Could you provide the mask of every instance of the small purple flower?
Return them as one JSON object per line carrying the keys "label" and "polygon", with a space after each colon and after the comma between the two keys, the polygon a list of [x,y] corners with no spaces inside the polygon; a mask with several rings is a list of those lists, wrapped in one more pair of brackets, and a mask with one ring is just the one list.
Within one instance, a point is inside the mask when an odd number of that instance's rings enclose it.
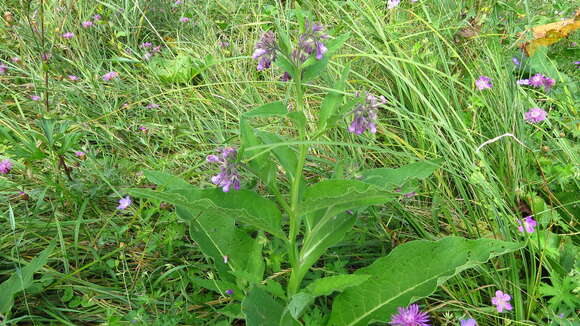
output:
{"label": "small purple flower", "polygon": [[140,48],[148,48],[152,47],[152,43],[150,42],[143,42],[140,46]]}
{"label": "small purple flower", "polygon": [[129,207],[132,203],[131,197],[129,196],[125,196],[127,197],[122,198],[119,200],[119,204],[117,207],[118,210],[124,210]]}
{"label": "small purple flower", "polygon": [[13,166],[10,160],[9,159],[5,159],[1,161],[0,162],[0,174],[8,174],[11,170]]}
{"label": "small purple flower", "polygon": [[177,5],[179,5],[183,3],[184,2],[180,0],[176,0],[174,4]]}
{"label": "small purple flower", "polygon": [[31,100],[36,101],[40,101],[41,99],[41,97],[37,95],[32,95],[30,96]]}
{"label": "small purple flower", "polygon": [[41,59],[44,61],[49,61],[51,59],[52,55],[53,54],[47,53],[45,53],[41,55]]}
{"label": "small purple flower", "polygon": [[66,39],[70,39],[74,37],[74,33],[70,32],[65,32],[67,33],[62,34],[62,37]]}
{"label": "small purple flower", "polygon": [[151,103],[147,105],[146,108],[149,109],[158,109],[160,106],[158,104],[154,103]]}
{"label": "small purple flower", "polygon": [[260,40],[256,43],[254,52],[251,57],[255,60],[258,60],[257,70],[261,71],[270,67],[271,66],[271,62],[275,60],[277,51],[276,37],[273,31],[268,31],[263,33]]}
{"label": "small purple flower", "polygon": [[280,81],[285,82],[287,82],[292,79],[291,75],[287,72],[283,72],[285,73],[280,77]]}
{"label": "small purple flower", "polygon": [[530,80],[528,79],[522,79],[520,80],[519,80],[515,83],[518,85],[530,85]]}
{"label": "small purple flower", "polygon": [[153,47],[151,51],[152,55],[153,54],[159,53],[161,49],[161,45],[160,45]]}
{"label": "small purple flower", "polygon": [[533,216],[527,216],[522,220],[518,219],[517,221],[519,225],[518,228],[519,232],[523,232],[532,233],[535,231],[535,227],[537,226],[537,222],[531,217]]}
{"label": "small purple flower", "polygon": [[[384,96],[380,96],[378,101],[374,95],[367,92],[366,95],[365,101],[363,104],[359,104],[351,113],[355,115],[348,129],[352,133],[359,135],[366,131],[367,129],[372,133],[376,133],[376,124],[378,107],[386,103],[387,101]],[[360,93],[357,92],[356,96],[360,98]]]}
{"label": "small purple flower", "polygon": [[307,21],[305,24],[305,34],[300,35],[297,48],[293,50],[291,56],[295,63],[300,64],[307,60],[311,54],[315,53],[315,58],[320,61],[324,56],[324,55],[328,50],[323,42],[328,39],[329,35],[324,32],[324,27],[320,24]]}
{"label": "small purple flower", "polygon": [[0,63],[0,75],[5,75],[8,69],[8,66],[6,64],[2,63]]}
{"label": "small purple flower", "polygon": [[529,81],[531,86],[532,86],[537,88],[543,86],[545,77],[541,74],[535,74],[535,75],[531,77]]}
{"label": "small purple flower", "polygon": [[68,75],[67,78],[71,81],[77,81],[81,79],[78,76],[74,75]]}
{"label": "small purple flower", "polygon": [[519,66],[521,64],[518,58],[517,57],[513,57],[512,60],[513,64],[517,66]]}
{"label": "small purple flower", "polygon": [[475,319],[470,318],[470,319],[463,320],[459,321],[461,322],[461,325],[459,326],[477,326],[477,323]]}
{"label": "small purple flower", "polygon": [[186,17],[181,17],[179,20],[180,22],[185,23],[189,22],[190,20],[190,18]]}
{"label": "small purple flower", "polygon": [[580,61],[575,61],[574,63],[575,65],[580,66]]}
{"label": "small purple flower", "polygon": [[429,326],[429,318],[428,314],[419,310],[419,306],[416,304],[411,304],[408,308],[398,307],[398,313],[392,316],[391,315],[391,320],[390,325],[399,326]]}
{"label": "small purple flower", "polygon": [[96,13],[93,17],[94,20],[97,21],[101,20],[102,16],[101,18],[101,15],[97,14]]}
{"label": "small purple flower", "polygon": [[91,28],[89,27],[93,26],[93,22],[91,21],[83,21],[81,25],[82,25],[83,28]]}
{"label": "small purple flower", "polygon": [[403,194],[403,197],[408,198],[410,198],[415,196],[418,194],[415,192],[411,192]]}
{"label": "small purple flower", "polygon": [[528,111],[524,115],[525,120],[531,123],[537,123],[543,121],[547,118],[547,112],[544,110],[540,108],[532,108]]}
{"label": "small purple flower", "polygon": [[476,88],[479,90],[489,89],[493,87],[493,85],[490,78],[482,75],[475,81]]}
{"label": "small purple flower", "polygon": [[389,9],[393,9],[399,5],[400,4],[400,0],[389,0],[387,4],[387,8]]}
{"label": "small purple flower", "polygon": [[102,78],[105,81],[109,81],[114,79],[118,77],[120,75],[116,72],[114,70],[103,75]]}
{"label": "small purple flower", "polygon": [[147,52],[142,56],[144,57],[142,57],[144,61],[149,61],[153,55],[152,53],[148,52]]}
{"label": "small purple flower", "polygon": [[509,311],[513,309],[510,303],[508,302],[511,300],[511,296],[502,292],[502,291],[499,290],[495,292],[496,296],[492,298],[492,304],[496,306],[497,310],[500,314],[504,309]]}
{"label": "small purple flower", "polygon": [[228,147],[221,150],[219,155],[207,155],[207,162],[212,163],[216,163],[220,164],[220,173],[216,175],[211,179],[214,184],[222,188],[224,192],[229,192],[233,185],[234,190],[240,190],[240,177],[237,168],[236,160],[237,156],[237,152],[235,148]]}
{"label": "small purple flower", "polygon": [[544,76],[543,83],[544,89],[547,93],[555,84],[555,80],[546,76]]}
{"label": "small purple flower", "polygon": [[230,296],[233,295],[234,291],[230,289],[227,289],[225,292],[226,294]]}
{"label": "small purple flower", "polygon": [[75,151],[75,156],[82,160],[85,160],[86,158],[86,153],[83,151]]}
{"label": "small purple flower", "polygon": [[20,62],[22,60],[18,57],[13,57],[12,56],[11,61],[16,64]]}
{"label": "small purple flower", "polygon": [[139,126],[139,128],[138,128],[141,132],[146,133],[148,132],[148,128],[147,128],[144,126]]}

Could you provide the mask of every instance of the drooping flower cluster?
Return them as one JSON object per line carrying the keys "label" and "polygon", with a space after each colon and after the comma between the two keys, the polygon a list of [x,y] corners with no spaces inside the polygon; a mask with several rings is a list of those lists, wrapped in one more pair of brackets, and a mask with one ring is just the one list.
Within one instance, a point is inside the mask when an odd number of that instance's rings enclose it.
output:
{"label": "drooping flower cluster", "polygon": [[[366,131],[367,129],[372,133],[376,133],[376,123],[377,117],[378,107],[386,103],[387,101],[383,95],[378,98],[373,95],[367,92],[364,104],[360,104],[350,113],[354,113],[354,117],[348,129],[352,133],[359,135]],[[355,96],[360,97],[359,92]]]}
{"label": "drooping flower cluster", "polygon": [[492,304],[496,306],[496,308],[499,313],[503,312],[503,310],[508,310],[508,311],[513,309],[510,303],[508,302],[511,300],[511,296],[499,290],[498,290],[495,297],[492,297]]}
{"label": "drooping flower cluster", "polygon": [[399,326],[429,326],[429,318],[428,314],[419,310],[419,306],[416,304],[411,304],[408,308],[398,307],[398,313],[392,316],[391,315],[391,320],[390,325]]}
{"label": "drooping flower cluster", "polygon": [[489,89],[493,87],[493,85],[490,78],[482,75],[475,81],[475,85],[478,90],[480,90]]}
{"label": "drooping flower cluster", "polygon": [[300,64],[307,60],[310,55],[314,53],[317,60],[321,60],[324,56],[324,55],[328,50],[324,43],[330,36],[324,32],[324,28],[321,24],[308,22],[305,23],[305,32],[299,36],[298,46],[292,51],[292,58],[295,63]]}
{"label": "drooping flower cluster", "polygon": [[543,87],[546,92],[550,90],[555,84],[555,80],[553,79],[538,73],[528,79],[522,79],[515,82],[519,85],[523,85],[530,86],[537,88]]}
{"label": "drooping flower cluster", "polygon": [[261,71],[270,67],[271,66],[271,62],[275,60],[278,49],[276,43],[276,37],[273,31],[268,31],[263,33],[261,39],[257,42],[255,46],[255,50],[251,57],[255,60],[258,60],[257,70]]}
{"label": "drooping flower cluster", "polygon": [[234,190],[240,190],[240,177],[237,168],[236,160],[237,156],[237,149],[229,147],[221,150],[219,155],[207,155],[207,162],[212,163],[216,163],[220,164],[220,173],[212,177],[211,181],[216,185],[222,188],[224,192],[229,192],[232,186]]}
{"label": "drooping flower cluster", "polygon": [[0,174],[7,174],[11,171],[12,167],[12,164],[10,160],[9,159],[5,159],[1,161],[0,162]]}
{"label": "drooping flower cluster", "polygon": [[532,108],[527,112],[525,112],[524,116],[525,120],[531,123],[537,123],[543,121],[547,118],[547,113],[545,110],[535,107],[537,108]]}
{"label": "drooping flower cluster", "polygon": [[523,219],[524,220],[519,220],[517,221],[519,225],[518,228],[519,232],[523,232],[532,233],[535,231],[535,227],[537,226],[537,222],[531,217],[533,216],[528,216]]}

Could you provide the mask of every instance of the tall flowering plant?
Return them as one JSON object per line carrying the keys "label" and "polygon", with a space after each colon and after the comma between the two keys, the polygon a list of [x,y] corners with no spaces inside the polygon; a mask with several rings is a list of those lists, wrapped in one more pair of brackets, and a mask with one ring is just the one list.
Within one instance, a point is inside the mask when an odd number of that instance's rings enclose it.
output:
{"label": "tall flowering plant", "polygon": [[[396,169],[384,168],[363,170],[351,178],[337,172],[313,184],[304,177],[305,162],[313,155],[313,143],[330,129],[339,127],[359,137],[380,132],[379,115],[388,103],[385,97],[366,92],[345,92],[349,70],[348,64],[318,107],[304,100],[307,84],[314,82],[324,71],[332,57],[347,39],[349,35],[332,36],[322,24],[299,17],[300,31],[293,36],[281,27],[261,33],[252,54],[257,72],[261,74],[268,69],[275,69],[293,96],[290,103],[283,100],[264,104],[241,115],[239,125],[239,145],[222,146],[206,157],[208,168],[217,174],[207,178],[207,188],[196,187],[179,178],[159,172],[146,171],[145,175],[163,190],[133,189],[130,195],[173,204],[178,215],[190,224],[190,235],[215,268],[217,275],[208,280],[195,280],[202,286],[241,303],[241,310],[247,325],[299,325],[317,298],[339,292],[332,315],[324,317],[332,325],[365,325],[371,320],[406,320],[398,307],[410,305],[412,299],[427,296],[433,292],[439,279],[450,277],[464,266],[473,266],[503,252],[515,249],[506,244],[498,245],[496,240],[475,242],[457,237],[438,242],[418,241],[411,245],[398,247],[391,255],[382,258],[361,272],[319,278],[305,284],[304,279],[329,248],[339,243],[357,221],[357,216],[370,206],[384,204],[416,191],[417,181],[428,177],[439,168],[440,161],[419,161]],[[272,133],[258,127],[266,122],[277,121],[293,128],[285,134]],[[410,256],[426,264],[436,264],[438,268],[419,268],[407,262]],[[429,319],[413,305],[414,316],[425,324]],[[346,309],[349,303],[361,300],[366,302]],[[424,279],[426,285],[416,288],[416,281]],[[453,258],[453,264],[444,262]]]}

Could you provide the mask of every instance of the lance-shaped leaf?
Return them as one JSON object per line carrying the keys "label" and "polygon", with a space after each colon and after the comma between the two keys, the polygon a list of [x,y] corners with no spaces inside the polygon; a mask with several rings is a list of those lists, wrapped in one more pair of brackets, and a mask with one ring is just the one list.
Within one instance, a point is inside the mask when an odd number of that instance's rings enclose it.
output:
{"label": "lance-shaped leaf", "polygon": [[342,100],[344,96],[343,92],[345,87],[346,79],[348,75],[350,68],[348,64],[344,69],[342,73],[341,78],[334,84],[334,89],[330,90],[324,99],[321,105],[319,116],[319,129],[323,130],[327,127],[328,121],[336,112],[339,105],[342,104]]}
{"label": "lance-shaped leaf", "polygon": [[204,214],[209,214],[213,216],[218,216],[225,219],[232,218],[239,222],[246,223],[280,238],[284,238],[284,234],[281,229],[281,214],[275,203],[251,191],[245,190],[233,191],[225,193],[220,189],[208,189],[204,190],[192,189],[179,189],[178,192],[161,192],[148,189],[129,189],[129,194],[136,197],[142,197],[161,201],[195,211],[200,211]]}
{"label": "lance-shaped leaf", "polygon": [[407,181],[411,179],[416,179],[421,180],[426,178],[439,168],[442,162],[441,160],[436,160],[432,161],[421,161],[413,163],[397,168],[380,168],[364,170],[360,173],[363,177],[362,181],[381,186],[398,186],[402,185]]}
{"label": "lance-shaped leaf", "polygon": [[243,118],[258,118],[256,117],[265,118],[275,116],[285,116],[288,112],[287,107],[282,100],[276,102],[268,103],[261,106],[249,112],[243,113]]}
{"label": "lance-shaped leaf", "polygon": [[522,248],[519,244],[488,239],[471,240],[458,237],[448,237],[437,241],[418,240],[410,242],[397,247],[387,256],[380,258],[368,267],[357,270],[355,274],[370,275],[369,279],[360,285],[346,289],[343,293],[339,294],[334,301],[329,325],[344,326],[367,325],[371,322],[376,321],[384,322],[389,320],[391,315],[396,312],[396,308],[408,306],[412,301],[427,297],[433,293],[440,284],[464,270],[482,264],[491,258]]}

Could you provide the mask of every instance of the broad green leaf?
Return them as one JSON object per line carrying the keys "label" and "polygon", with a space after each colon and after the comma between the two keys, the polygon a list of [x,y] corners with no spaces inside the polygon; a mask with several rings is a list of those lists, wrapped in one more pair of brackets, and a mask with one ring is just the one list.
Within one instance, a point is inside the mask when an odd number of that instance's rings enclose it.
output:
{"label": "broad green leaf", "polygon": [[276,166],[270,159],[268,152],[258,155],[260,151],[259,149],[251,150],[247,150],[247,148],[263,144],[256,134],[256,130],[252,128],[247,119],[243,117],[240,120],[240,132],[241,144],[240,153],[242,160],[246,160],[253,158],[248,164],[250,170],[266,184],[270,183],[276,171]]}
{"label": "broad green leaf", "polygon": [[289,313],[295,320],[299,319],[306,308],[313,303],[315,298],[311,293],[301,292],[294,295],[286,307],[285,312]]}
{"label": "broad green leaf", "polygon": [[344,275],[339,275],[322,278],[316,280],[311,283],[303,290],[311,294],[315,297],[322,296],[327,296],[335,292],[341,292],[348,288],[358,285],[368,280],[370,277],[369,275],[359,274],[348,274]]}
{"label": "broad green leaf", "polygon": [[408,306],[412,301],[427,297],[433,293],[439,285],[462,271],[476,266],[483,263],[492,258],[522,248],[520,244],[489,239],[470,240],[458,237],[448,237],[437,241],[417,240],[396,247],[388,256],[379,258],[370,266],[357,270],[355,274],[367,275],[371,276],[368,280],[357,286],[349,288],[337,296],[334,301],[329,325],[343,326],[366,325],[373,321],[386,322],[395,311],[397,307]]}
{"label": "broad green leaf", "polygon": [[256,286],[251,289],[242,303],[242,311],[246,317],[245,320],[247,326],[276,326],[280,325],[281,317],[282,319],[283,309],[282,305],[273,298],[264,290],[260,287]]}
{"label": "broad green leaf", "polygon": [[36,257],[32,259],[30,263],[26,264],[26,266],[12,274],[7,280],[0,284],[0,313],[5,314],[9,312],[14,303],[14,296],[32,286],[34,273],[38,272],[47,262],[49,256],[57,245],[54,241]]}
{"label": "broad green leaf", "polygon": [[203,63],[189,55],[184,54],[180,54],[173,58],[165,58],[157,56],[150,60],[149,66],[152,72],[162,81],[166,83],[188,83],[204,69]]}
{"label": "broad green leaf", "polygon": [[316,78],[326,67],[330,59],[340,48],[344,42],[351,36],[347,33],[340,36],[334,39],[328,41],[326,45],[328,50],[324,55],[324,57],[320,60],[316,60],[311,64],[307,66],[303,69],[302,82],[308,82]]}
{"label": "broad green leaf", "polygon": [[293,64],[286,57],[282,55],[278,55],[274,63],[278,65],[278,66],[282,68],[282,70],[288,73],[293,79],[295,75],[295,68]]}
{"label": "broad green leaf", "polygon": [[163,172],[150,170],[146,170],[142,172],[146,178],[150,181],[157,185],[163,186],[169,189],[178,188],[190,188],[195,186],[190,184],[181,178]]}
{"label": "broad green leaf", "polygon": [[294,111],[289,113],[288,113],[287,117],[291,119],[295,124],[296,129],[304,129],[306,125],[306,118],[303,112],[301,111]]}
{"label": "broad green leaf", "polygon": [[321,105],[319,117],[319,130],[323,130],[327,127],[328,119],[336,113],[338,105],[340,105],[344,96],[342,92],[344,91],[346,80],[350,69],[350,65],[347,65],[344,69],[339,80],[335,84],[333,90],[329,91],[323,101]]}
{"label": "broad green leaf", "polygon": [[440,167],[442,160],[436,160],[432,161],[421,161],[409,164],[395,169],[389,168],[379,168],[366,170],[362,171],[363,181],[369,183],[383,187],[387,186],[401,186],[410,179],[417,179],[421,180],[427,178],[436,170]]}
{"label": "broad green leaf", "polygon": [[350,209],[372,205],[385,203],[398,197],[398,194],[361,181],[353,180],[326,180],[315,184],[307,188],[304,196],[305,200],[301,203],[300,210],[301,214],[305,214],[325,209],[327,210],[326,215],[332,216]]}
{"label": "broad green leaf", "polygon": [[[289,146],[277,146],[272,149],[272,151],[278,160],[289,176],[293,178],[295,174],[298,159],[297,158],[297,153]],[[286,142],[286,139],[278,135],[271,133],[263,131],[259,131],[258,136],[264,144],[272,145]]]}
{"label": "broad green leaf", "polygon": [[252,192],[247,190],[232,191],[225,193],[220,189],[212,189],[200,190],[193,188],[188,189],[180,189],[173,192],[167,192],[155,191],[148,189],[128,189],[129,195],[163,201],[195,212],[200,211],[205,215],[228,219],[234,219],[239,222],[245,223],[253,226],[260,230],[268,232],[280,238],[284,238],[284,234],[281,229],[281,214],[275,203]]}
{"label": "broad green leaf", "polygon": [[268,103],[261,106],[251,111],[243,113],[243,118],[253,118],[258,117],[262,118],[276,116],[283,116],[288,113],[287,106],[283,101],[275,101],[277,102]]}

